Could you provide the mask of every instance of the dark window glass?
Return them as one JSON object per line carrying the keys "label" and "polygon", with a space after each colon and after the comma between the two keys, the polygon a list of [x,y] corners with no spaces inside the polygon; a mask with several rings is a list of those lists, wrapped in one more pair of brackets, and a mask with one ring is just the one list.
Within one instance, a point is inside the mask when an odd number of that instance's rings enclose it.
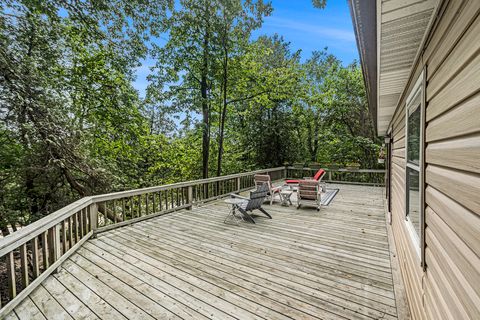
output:
{"label": "dark window glass", "polygon": [[416,232],[420,238],[420,185],[419,172],[414,169],[407,167],[407,176],[408,198],[408,216],[413,225]]}
{"label": "dark window glass", "polygon": [[420,107],[419,107],[409,115],[408,120],[408,128],[407,132],[408,132],[407,158],[408,162],[412,163],[418,166],[420,157],[420,128],[421,124],[420,119]]}

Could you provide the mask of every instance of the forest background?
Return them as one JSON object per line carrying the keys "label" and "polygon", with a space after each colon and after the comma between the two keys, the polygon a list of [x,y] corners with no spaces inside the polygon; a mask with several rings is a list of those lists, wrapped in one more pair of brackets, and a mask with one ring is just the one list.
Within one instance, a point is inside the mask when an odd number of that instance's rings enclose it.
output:
{"label": "forest background", "polygon": [[[19,1],[1,0],[0,29],[0,229],[4,236],[19,226],[28,224],[83,196],[221,175],[297,163],[319,163],[324,166],[358,163],[364,168],[376,168],[380,145],[369,113],[361,68],[356,60],[346,65],[326,49],[313,52],[309,58],[302,62],[301,51],[292,50],[290,44],[279,34],[252,39],[252,34],[274,10],[270,2],[259,0],[83,0],[25,0]],[[149,85],[143,98],[134,87],[135,71],[146,57],[155,62],[148,76]],[[324,0],[313,0],[311,10],[320,10],[327,5]],[[166,39],[160,46],[159,38]]]}

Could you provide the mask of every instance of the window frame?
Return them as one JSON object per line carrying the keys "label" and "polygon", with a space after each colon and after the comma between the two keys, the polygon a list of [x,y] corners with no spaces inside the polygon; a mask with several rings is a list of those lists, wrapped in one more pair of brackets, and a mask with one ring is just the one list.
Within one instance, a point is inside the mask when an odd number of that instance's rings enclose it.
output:
{"label": "window frame", "polygon": [[[419,76],[406,100],[405,107],[405,216],[406,226],[414,245],[416,251],[421,260],[421,265],[424,266],[424,242],[425,221],[424,188],[425,175],[424,156],[425,122],[425,69]],[[417,165],[408,161],[408,139],[409,135],[408,128],[408,121],[411,114],[418,109],[420,107],[420,126],[419,149],[419,164]],[[409,215],[410,204],[409,201],[409,182],[408,171],[409,169],[417,171],[419,175],[419,196],[420,234],[418,234]],[[413,103],[419,98],[420,96],[420,103]]]}

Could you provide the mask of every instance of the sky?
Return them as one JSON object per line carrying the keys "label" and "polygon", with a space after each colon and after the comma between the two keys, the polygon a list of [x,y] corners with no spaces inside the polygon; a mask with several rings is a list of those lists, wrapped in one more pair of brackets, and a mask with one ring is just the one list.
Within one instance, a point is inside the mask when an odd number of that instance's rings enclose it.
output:
{"label": "sky", "polygon": [[[274,9],[272,15],[265,18],[262,27],[253,33],[252,38],[255,39],[261,35],[272,35],[276,33],[283,36],[286,41],[290,42],[292,51],[302,49],[302,62],[311,56],[312,51],[321,50],[328,46],[328,51],[333,54],[338,58],[346,65],[358,58],[358,53],[347,0],[327,0],[327,5],[325,9],[317,9],[313,7],[311,0],[271,0]],[[137,69],[137,78],[134,85],[143,98],[148,82],[146,78],[149,73],[149,68],[154,62],[148,59],[144,61],[142,66]]]}

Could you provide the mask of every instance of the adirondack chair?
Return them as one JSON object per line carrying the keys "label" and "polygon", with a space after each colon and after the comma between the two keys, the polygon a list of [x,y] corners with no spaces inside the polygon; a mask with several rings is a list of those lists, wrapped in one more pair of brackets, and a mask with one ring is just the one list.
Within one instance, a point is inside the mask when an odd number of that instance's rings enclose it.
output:
{"label": "adirondack chair", "polygon": [[257,188],[263,184],[267,184],[268,188],[268,192],[267,197],[268,197],[270,201],[270,205],[272,205],[275,195],[279,195],[278,196],[281,201],[280,194],[281,188],[279,187],[273,187],[271,182],[271,178],[270,175],[266,174],[264,175],[260,174],[256,174],[254,177],[255,185]]}
{"label": "adirondack chair", "polygon": [[269,218],[272,219],[271,215],[268,213],[261,207],[268,193],[268,184],[263,184],[257,188],[257,190],[250,192],[250,198],[246,198],[235,194],[231,194],[231,197],[242,199],[246,201],[234,205],[236,210],[240,212],[245,220],[250,222],[255,223],[253,217],[248,213],[254,210],[259,210]]}
{"label": "adirondack chair", "polygon": [[320,211],[321,207],[321,189],[320,182],[312,179],[313,180],[299,180],[297,196],[297,210],[302,205],[311,205],[316,207],[317,211]]}

